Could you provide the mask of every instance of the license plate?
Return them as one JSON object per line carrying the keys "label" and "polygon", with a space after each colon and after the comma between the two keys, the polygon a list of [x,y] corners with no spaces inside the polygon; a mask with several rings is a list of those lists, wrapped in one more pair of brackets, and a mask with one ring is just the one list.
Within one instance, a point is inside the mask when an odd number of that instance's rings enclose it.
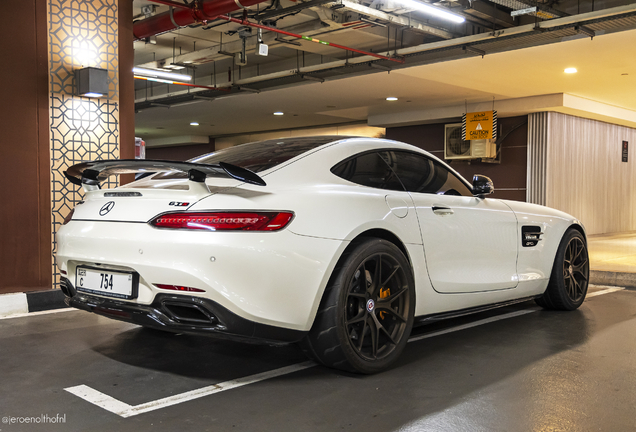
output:
{"label": "license plate", "polygon": [[76,289],[79,291],[111,297],[126,299],[136,298],[136,274],[123,272],[114,271],[107,269],[100,269],[81,267],[76,268]]}

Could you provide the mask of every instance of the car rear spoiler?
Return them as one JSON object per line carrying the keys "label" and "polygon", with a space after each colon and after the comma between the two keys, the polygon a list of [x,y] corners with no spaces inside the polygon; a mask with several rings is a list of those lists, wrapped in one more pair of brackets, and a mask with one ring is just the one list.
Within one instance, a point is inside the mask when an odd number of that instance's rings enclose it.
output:
{"label": "car rear spoiler", "polygon": [[167,172],[177,171],[187,173],[189,180],[199,183],[205,183],[206,176],[226,176],[254,185],[266,186],[265,181],[255,173],[245,168],[222,162],[215,164],[199,164],[195,163],[155,160],[133,159],[124,159],[120,160],[105,160],[79,163],[68,168],[64,173],[67,178],[71,183],[83,186],[89,190],[99,188],[99,182],[106,180],[110,175]]}

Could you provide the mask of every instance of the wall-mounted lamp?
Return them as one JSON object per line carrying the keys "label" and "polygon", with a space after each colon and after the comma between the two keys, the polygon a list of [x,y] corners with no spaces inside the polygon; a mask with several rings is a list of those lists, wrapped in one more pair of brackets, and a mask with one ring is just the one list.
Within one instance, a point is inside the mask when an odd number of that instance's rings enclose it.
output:
{"label": "wall-mounted lamp", "polygon": [[98,98],[108,94],[108,71],[105,69],[91,67],[87,67],[82,69],[76,69],[74,73],[76,84],[76,95],[80,96]]}

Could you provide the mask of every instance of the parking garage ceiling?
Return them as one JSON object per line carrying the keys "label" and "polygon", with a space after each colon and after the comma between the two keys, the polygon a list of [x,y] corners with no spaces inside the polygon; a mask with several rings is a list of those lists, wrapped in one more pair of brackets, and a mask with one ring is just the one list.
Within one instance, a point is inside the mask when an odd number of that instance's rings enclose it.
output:
{"label": "parking garage ceiling", "polygon": [[[135,42],[135,66],[192,75],[191,83],[217,89],[188,87],[136,80],[136,134],[148,139],[187,135],[214,136],[365,121],[372,116],[391,115],[458,105],[564,93],[636,112],[636,101],[632,96],[636,86],[636,3],[613,1],[580,2],[572,1],[521,2],[512,0],[439,2],[432,4],[465,18],[464,24],[451,23],[408,8],[392,0],[270,1],[228,14],[237,21],[260,24],[368,53],[362,54],[265,30],[260,37],[269,49],[268,56],[256,55],[258,29],[219,19],[196,23]],[[145,0],[134,1],[135,26],[171,8]],[[537,9],[512,17],[523,5]],[[564,74],[565,67],[577,67],[577,74]],[[398,101],[385,101],[388,96],[398,97]],[[244,43],[247,57],[240,58]],[[280,110],[284,116],[272,115]]]}

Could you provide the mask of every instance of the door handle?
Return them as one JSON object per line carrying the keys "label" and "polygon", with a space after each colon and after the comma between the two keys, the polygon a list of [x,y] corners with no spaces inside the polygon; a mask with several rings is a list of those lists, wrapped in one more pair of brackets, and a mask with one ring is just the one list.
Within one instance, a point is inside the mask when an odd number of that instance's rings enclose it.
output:
{"label": "door handle", "polygon": [[443,206],[439,206],[435,205],[433,207],[432,205],[432,210],[436,215],[443,216],[450,215],[454,213],[454,212],[451,208]]}

